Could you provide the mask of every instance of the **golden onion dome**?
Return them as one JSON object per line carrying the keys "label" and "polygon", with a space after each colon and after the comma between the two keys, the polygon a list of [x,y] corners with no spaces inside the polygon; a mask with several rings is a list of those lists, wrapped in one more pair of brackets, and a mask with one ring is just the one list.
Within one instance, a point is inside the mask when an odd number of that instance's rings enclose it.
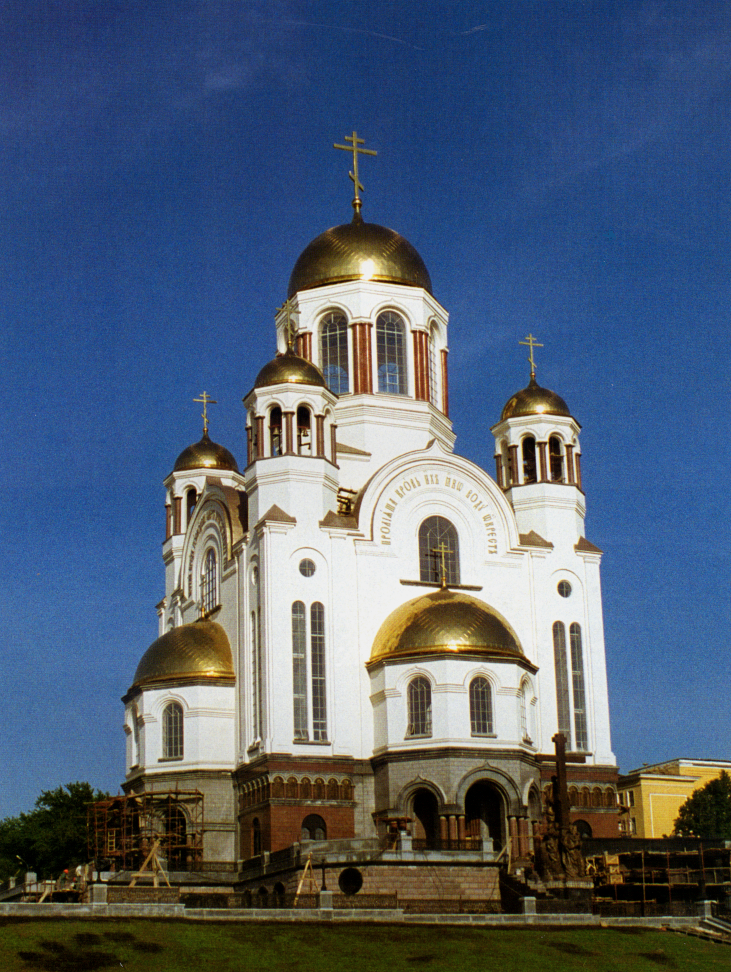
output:
{"label": "golden onion dome", "polygon": [[389,658],[439,653],[473,654],[477,653],[510,657],[523,656],[522,648],[516,634],[505,619],[489,605],[467,594],[446,589],[440,590],[406,602],[391,613],[381,626],[374,641],[369,664]]}
{"label": "golden onion dome", "polygon": [[173,471],[177,472],[201,468],[230,470],[239,472],[235,457],[227,449],[211,440],[205,431],[200,441],[189,446],[179,455],[175,463]]}
{"label": "golden onion dome", "polygon": [[254,383],[254,388],[261,388],[283,383],[289,383],[308,384],[323,387],[327,384],[321,371],[311,362],[304,358],[297,355],[290,349],[286,353],[278,355],[261,369]]}
{"label": "golden onion dome", "polygon": [[202,619],[172,629],[153,642],[142,657],[134,676],[133,686],[143,686],[150,683],[173,681],[195,681],[211,679],[234,680],[232,652],[228,638],[222,626],[209,620]]}
{"label": "golden onion dome", "polygon": [[430,277],[422,258],[407,240],[391,229],[372,223],[365,223],[357,212],[351,223],[330,228],[311,242],[300,255],[290,277],[288,292],[290,298],[299,291],[350,280],[369,280],[422,287],[431,294],[432,288]]}
{"label": "golden onion dome", "polygon": [[540,414],[570,416],[570,411],[566,403],[559,395],[538,385],[532,375],[529,385],[511,397],[502,410],[501,421],[510,418]]}

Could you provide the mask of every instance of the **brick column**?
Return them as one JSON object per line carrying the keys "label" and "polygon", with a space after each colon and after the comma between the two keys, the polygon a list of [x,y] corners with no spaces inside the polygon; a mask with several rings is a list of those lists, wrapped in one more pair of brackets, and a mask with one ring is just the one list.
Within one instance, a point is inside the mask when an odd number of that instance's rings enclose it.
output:
{"label": "brick column", "polygon": [[445,349],[441,349],[442,395],[442,411],[445,416],[449,417],[448,377],[447,358],[449,352]]}
{"label": "brick column", "polygon": [[315,417],[316,457],[325,457],[324,440],[324,414],[317,414]]}
{"label": "brick column", "polygon": [[463,841],[466,839],[465,832],[465,814],[460,814],[457,818],[457,832],[459,841]]}
{"label": "brick column", "polygon": [[172,536],[172,509],[170,505],[166,503],[165,509],[166,513],[166,517],[165,538],[168,539]]}
{"label": "brick column", "polygon": [[295,348],[296,354],[312,362],[312,332],[304,332],[297,335]]}
{"label": "brick column", "polygon": [[354,369],[353,380],[353,394],[368,394],[373,392],[372,377],[372,341],[371,336],[372,326],[370,322],[364,321],[351,324]]}
{"label": "brick column", "polygon": [[574,446],[568,443],[565,447],[566,455],[566,476],[568,484],[574,484],[575,480],[574,471],[573,450]]}
{"label": "brick column", "polygon": [[511,857],[517,857],[521,856],[520,851],[520,846],[518,838],[518,831],[517,818],[514,816],[510,816],[508,820],[509,826],[509,833],[511,844]]}
{"label": "brick column", "polygon": [[173,532],[177,534],[181,533],[182,523],[182,500],[179,496],[173,499]]}
{"label": "brick column", "polygon": [[294,415],[294,411],[285,411],[283,415],[285,442],[284,445],[285,455],[291,455],[294,451],[294,436],[293,431]]}
{"label": "brick column", "polygon": [[500,453],[496,453],[494,457],[496,464],[496,479],[498,486],[502,489],[504,488],[503,473],[502,456]]}
{"label": "brick column", "polygon": [[253,460],[253,431],[251,426],[247,426],[246,430],[247,438],[247,466],[250,465]]}
{"label": "brick column", "polygon": [[449,815],[448,819],[449,823],[449,840],[457,840],[457,819],[456,815]]}
{"label": "brick column", "polygon": [[264,416],[255,416],[256,429],[255,458],[261,458],[265,455],[264,442],[265,429],[264,428]]}
{"label": "brick column", "polygon": [[440,821],[440,838],[444,841],[448,840],[448,835],[449,829],[448,818],[445,814],[439,817]]}
{"label": "brick column", "polygon": [[580,460],[580,456],[581,454],[577,452],[574,457],[576,485],[581,489],[582,487],[581,477]]}
{"label": "brick column", "polygon": [[510,458],[510,481],[509,485],[518,485],[520,481],[519,476],[518,445],[512,445],[508,447]]}
{"label": "brick column", "polygon": [[547,452],[547,442],[543,441],[537,443],[539,458],[539,470],[540,482],[544,482],[548,481]]}
{"label": "brick column", "polygon": [[422,401],[429,401],[429,387],[428,336],[425,332],[414,330],[413,335],[414,363],[414,379],[415,399]]}
{"label": "brick column", "polygon": [[337,466],[337,438],[336,433],[337,427],[335,423],[332,423],[330,428],[331,450],[331,460],[333,464]]}

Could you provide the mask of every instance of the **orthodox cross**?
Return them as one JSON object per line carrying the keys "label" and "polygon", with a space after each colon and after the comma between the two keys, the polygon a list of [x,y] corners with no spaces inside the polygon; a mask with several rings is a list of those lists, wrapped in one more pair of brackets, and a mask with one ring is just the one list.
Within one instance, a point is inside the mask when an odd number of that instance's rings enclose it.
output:
{"label": "orthodox cross", "polygon": [[534,338],[532,334],[529,334],[525,340],[518,342],[522,345],[525,345],[530,347],[529,359],[531,367],[531,372],[530,377],[535,380],[535,364],[533,350],[534,352],[534,347],[543,347],[544,345],[540,343]]}
{"label": "orthodox cross", "polygon": [[294,347],[294,342],[297,332],[297,326],[292,318],[291,303],[289,299],[280,307],[276,308],[277,312],[286,312],[286,320],[284,328],[287,344],[287,348],[290,352]]}
{"label": "orthodox cross", "polygon": [[352,152],[353,156],[353,171],[349,172],[349,175],[354,184],[354,199],[352,204],[355,211],[356,215],[360,215],[361,201],[359,194],[359,190],[363,191],[363,185],[360,183],[358,173],[358,154],[377,156],[377,151],[359,147],[364,145],[364,139],[357,137],[357,133],[354,129],[352,136],[345,136],[344,140],[353,144],[350,145],[342,145],[334,143],[333,148]]}
{"label": "orthodox cross", "polygon": [[202,416],[204,425],[203,428],[204,435],[208,435],[208,425],[207,406],[210,404],[217,404],[217,401],[211,398],[205,390],[199,398],[192,399],[195,402],[199,402],[203,404],[203,409]]}
{"label": "orthodox cross", "polygon": [[452,553],[451,549],[442,541],[437,548],[432,548],[432,553],[441,558],[441,586],[446,589],[447,583],[446,556]]}

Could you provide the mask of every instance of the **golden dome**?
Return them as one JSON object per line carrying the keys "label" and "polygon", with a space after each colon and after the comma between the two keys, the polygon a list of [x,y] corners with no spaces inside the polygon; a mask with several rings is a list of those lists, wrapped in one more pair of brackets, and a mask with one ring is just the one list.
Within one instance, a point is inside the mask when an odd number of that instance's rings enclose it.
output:
{"label": "golden dome", "polygon": [[324,387],[326,383],[321,371],[310,361],[295,354],[291,349],[284,354],[278,355],[261,369],[255,381],[254,388],[266,387],[282,383],[294,383],[314,385]]}
{"label": "golden dome", "polygon": [[413,246],[395,231],[373,223],[366,224],[357,212],[351,223],[330,228],[311,242],[300,255],[291,274],[287,297],[291,297],[299,291],[349,280],[370,280],[422,287],[431,294],[432,290],[429,274],[423,261]]}
{"label": "golden dome", "polygon": [[511,397],[504,407],[501,416],[501,421],[513,417],[541,414],[546,414],[570,416],[570,411],[565,401],[555,393],[538,385],[532,375],[528,386]]}
{"label": "golden dome", "polygon": [[223,627],[214,622],[202,619],[172,629],[153,642],[142,657],[134,676],[133,686],[141,686],[147,683],[166,681],[196,681],[204,679],[234,679],[233,661],[229,640]]}
{"label": "golden dome", "polygon": [[407,602],[395,610],[382,624],[374,641],[369,664],[388,658],[439,653],[476,653],[522,657],[523,653],[518,638],[506,620],[487,604],[469,595],[447,589],[442,589]]}
{"label": "golden dome", "polygon": [[175,463],[173,471],[182,471],[202,468],[230,470],[239,472],[235,458],[227,449],[211,440],[205,431],[202,439],[198,442],[187,447],[178,457]]}

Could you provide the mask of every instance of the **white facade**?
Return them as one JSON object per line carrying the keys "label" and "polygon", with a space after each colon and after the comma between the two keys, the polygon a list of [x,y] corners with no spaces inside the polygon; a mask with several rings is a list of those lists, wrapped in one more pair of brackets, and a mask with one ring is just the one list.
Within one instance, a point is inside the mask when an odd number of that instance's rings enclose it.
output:
{"label": "white facade", "polygon": [[[246,858],[258,848],[247,837],[252,824],[262,832],[264,849],[274,850],[299,837],[305,812],[315,809],[330,837],[369,836],[399,817],[418,836],[475,834],[475,815],[498,844],[511,832],[525,835],[541,801],[541,755],[553,752],[552,736],[562,728],[573,752],[584,757],[571,771],[602,789],[604,807],[614,807],[615,760],[611,749],[598,551],[584,536],[585,501],[578,468],[579,428],[560,400],[533,383],[522,393],[528,414],[505,415],[494,428],[500,481],[452,451],[454,436],[447,412],[448,315],[424,286],[374,279],[347,279],[298,290],[291,299],[301,357],[286,354],[285,312],[275,322],[280,356],[244,400],[249,439],[247,467],[241,473],[224,459],[206,467],[177,470],[168,477],[168,535],[164,547],[166,593],[158,608],[161,636],[204,615],[224,630],[231,648],[232,677],[180,661],[179,670],[136,681],[127,697],[128,791],[173,782],[181,773],[206,793],[206,773],[229,774],[232,800],[220,802],[213,856]],[[465,595],[520,645],[513,653],[451,631],[452,642],[378,656],[379,629],[402,604],[440,591],[443,563],[428,537],[420,560],[419,529],[433,516],[452,524],[448,549],[452,573],[446,590]],[[173,700],[183,708],[184,745],[173,766],[164,755],[163,708]],[[304,355],[333,383],[332,347],[340,370],[337,395],[298,364]],[[410,684],[420,676],[429,684],[420,715],[410,711]],[[346,334],[323,346],[323,321]],[[241,461],[246,450],[243,433],[235,451]]]}

